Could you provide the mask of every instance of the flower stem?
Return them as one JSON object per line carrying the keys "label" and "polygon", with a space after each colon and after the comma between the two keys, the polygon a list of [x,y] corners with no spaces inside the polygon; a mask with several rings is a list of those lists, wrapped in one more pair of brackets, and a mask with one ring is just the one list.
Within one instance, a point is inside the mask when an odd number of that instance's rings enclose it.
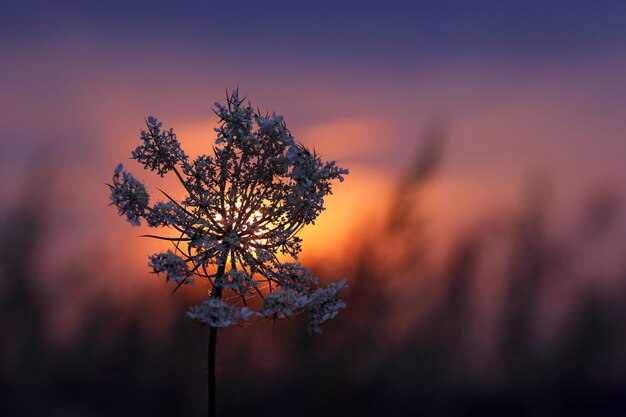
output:
{"label": "flower stem", "polygon": [[210,327],[209,332],[208,361],[208,413],[209,417],[216,417],[216,386],[215,363],[216,344],[217,338],[218,328],[214,327]]}
{"label": "flower stem", "polygon": [[[208,357],[208,361],[207,366],[208,370],[207,374],[208,382],[208,417],[216,417],[216,370],[215,365],[216,351],[218,328],[213,326],[209,328]],[[214,286],[211,292],[211,297],[221,298],[221,287]],[[216,276],[216,280],[224,274],[225,266],[218,266],[218,270]]]}

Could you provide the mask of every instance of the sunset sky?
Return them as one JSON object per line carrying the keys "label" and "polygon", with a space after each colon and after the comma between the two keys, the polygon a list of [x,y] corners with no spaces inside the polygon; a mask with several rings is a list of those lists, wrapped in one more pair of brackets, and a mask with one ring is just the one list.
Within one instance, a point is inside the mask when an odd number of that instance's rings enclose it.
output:
{"label": "sunset sky", "polygon": [[110,206],[105,185],[120,160],[150,185],[157,185],[152,176],[127,159],[137,143],[144,116],[154,115],[176,130],[185,148],[193,154],[209,152],[215,119],[209,107],[237,85],[258,107],[282,114],[295,137],[352,170],[346,182],[338,186],[316,228],[305,231],[305,258],[335,250],[348,240],[355,224],[376,218],[396,177],[411,163],[426,124],[435,121],[443,126],[447,138],[442,169],[427,192],[424,208],[429,220],[429,233],[435,240],[444,241],[490,211],[507,210],[518,205],[530,180],[539,177],[549,181],[554,196],[555,218],[565,221],[577,214],[572,208],[599,185],[626,192],[626,117],[626,4],[621,1],[590,2],[412,1],[381,2],[359,1],[198,2],[120,1],[99,2],[63,1],[23,1],[3,6],[3,24],[0,28],[0,117],[2,148],[0,155],[0,185],[5,196],[2,210],[9,206],[34,165],[47,161],[56,179],[51,211],[64,242],[57,249],[105,241],[132,241],[138,233],[125,225]]}
{"label": "sunset sky", "polygon": [[[255,315],[242,327],[221,331],[218,346],[218,406],[235,415],[365,416],[370,415],[569,415],[626,415],[626,354],[626,1],[315,0],[309,1],[21,0],[2,2],[0,33],[0,324],[9,336],[0,343],[0,409],[14,415],[201,415],[206,406],[206,332],[184,314],[209,294],[221,296],[204,277],[172,294],[175,285],[148,265],[148,256],[169,249],[168,242],[138,236],[162,231],[129,225],[110,204],[113,171],[120,162],[152,192],[151,203],[162,199],[157,188],[181,198],[185,193],[175,177],[161,178],[130,159],[148,115],[173,128],[188,156],[211,154],[218,120],[211,108],[236,87],[260,110],[281,114],[294,138],[350,172],[325,200],[326,211],[299,234],[304,240],[300,261],[336,296],[331,282],[347,279],[340,295],[347,305],[320,336],[306,337],[305,320],[317,310],[283,322]],[[409,178],[434,131],[442,137],[440,165],[416,193]],[[317,290],[284,302],[336,312],[342,305],[315,301]],[[249,301],[253,310],[263,301],[257,296]]]}

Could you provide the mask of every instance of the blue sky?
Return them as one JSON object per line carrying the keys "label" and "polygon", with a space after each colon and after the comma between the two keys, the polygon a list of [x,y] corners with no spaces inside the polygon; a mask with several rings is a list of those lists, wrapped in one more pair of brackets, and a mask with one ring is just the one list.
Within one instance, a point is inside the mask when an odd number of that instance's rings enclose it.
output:
{"label": "blue sky", "polygon": [[3,6],[4,22],[0,31],[5,40],[17,41],[40,38],[61,33],[84,33],[103,38],[112,44],[131,39],[177,42],[200,49],[209,46],[224,49],[239,48],[243,51],[288,51],[294,59],[311,53],[318,57],[347,55],[357,59],[395,59],[416,64],[428,57],[472,51],[505,55],[514,54],[546,58],[551,55],[578,53],[583,49],[623,47],[626,36],[626,3],[619,1],[590,2],[586,1],[520,2],[492,1],[314,1],[308,2],[286,1],[231,1],[209,2],[139,1],[22,1]]}

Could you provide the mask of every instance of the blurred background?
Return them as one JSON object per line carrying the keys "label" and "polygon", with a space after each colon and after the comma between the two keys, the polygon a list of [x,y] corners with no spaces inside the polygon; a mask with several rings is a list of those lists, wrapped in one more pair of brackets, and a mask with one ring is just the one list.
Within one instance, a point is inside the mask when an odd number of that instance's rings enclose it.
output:
{"label": "blurred background", "polygon": [[302,262],[326,282],[346,277],[350,286],[343,294],[349,306],[319,336],[306,333],[306,318],[228,329],[220,333],[218,352],[218,412],[224,416],[626,416],[626,116],[626,5],[623,1],[585,2],[417,1],[215,2],[27,0],[4,5],[0,37],[0,412],[1,416],[186,416],[206,414],[206,331],[184,316],[186,309],[206,296],[206,287],[184,288],[174,294],[147,268],[147,256],[165,246],[139,237],[144,229],[130,227],[109,205],[107,185],[119,161],[150,186],[176,190],[176,182],[159,179],[129,159],[148,114],[174,128],[190,155],[210,152],[216,119],[210,107],[236,85],[258,108],[283,114],[294,137],[352,172],[329,199],[317,224],[304,230]]}

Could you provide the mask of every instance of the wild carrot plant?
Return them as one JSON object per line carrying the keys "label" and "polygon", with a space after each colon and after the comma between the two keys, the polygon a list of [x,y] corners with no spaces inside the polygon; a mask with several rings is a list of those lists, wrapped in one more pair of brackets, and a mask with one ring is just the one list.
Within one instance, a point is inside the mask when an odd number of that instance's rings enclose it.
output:
{"label": "wild carrot plant", "polygon": [[[220,118],[211,155],[202,155],[192,160],[182,149],[173,129],[165,130],[155,117],[147,117],[147,129],[141,132],[141,143],[132,153],[132,158],[161,177],[173,173],[184,187],[185,197],[179,200],[162,191],[163,200],[151,205],[147,188],[120,164],[116,167],[110,187],[112,203],[132,225],[140,225],[143,220],[152,228],[170,228],[176,236],[156,234],[147,236],[170,242],[173,246],[166,251],[149,256],[149,267],[176,285],[176,289],[183,285],[206,285],[209,289],[207,299],[199,305],[190,308],[186,315],[209,328],[208,363],[209,415],[215,417],[215,354],[218,329],[246,323],[255,317],[262,319],[285,319],[308,310],[310,331],[320,332],[320,325],[336,316],[345,305],[338,296],[340,289],[346,286],[345,280],[324,287],[297,259],[301,249],[301,239],[296,235],[305,225],[312,224],[324,209],[324,198],[331,193],[332,180],[342,181],[348,171],[337,166],[335,161],[326,162],[294,139],[280,115],[261,114],[239,98],[237,90],[226,98],[226,104],[215,103],[214,113]],[[250,302],[255,297],[261,298],[256,309],[251,308]]]}

